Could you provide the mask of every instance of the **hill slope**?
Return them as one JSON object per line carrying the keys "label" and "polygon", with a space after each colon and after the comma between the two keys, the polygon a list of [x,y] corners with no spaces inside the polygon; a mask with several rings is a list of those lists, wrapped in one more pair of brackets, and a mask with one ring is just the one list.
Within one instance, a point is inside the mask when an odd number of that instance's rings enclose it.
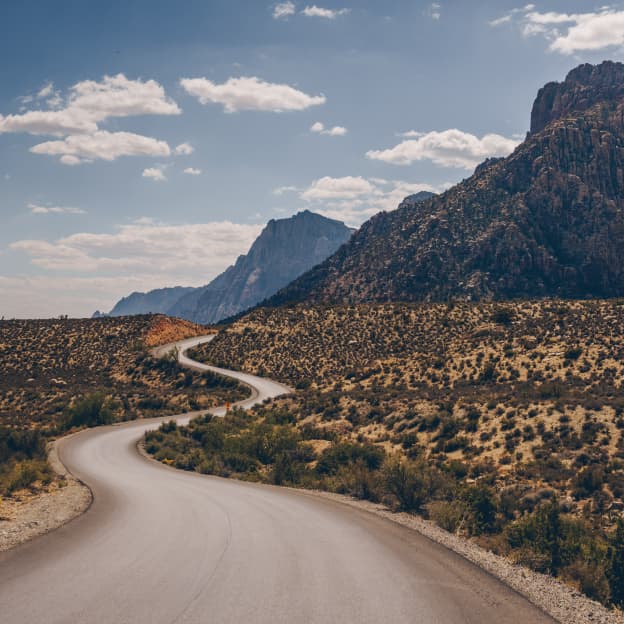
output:
{"label": "hill slope", "polygon": [[478,167],[474,175],[443,194],[417,204],[402,204],[397,211],[375,215],[334,255],[269,300],[269,306],[298,301],[330,302],[419,301],[441,301],[451,298],[483,300],[553,296],[571,298],[610,297],[624,294],[624,64],[605,62],[598,66],[584,65],[572,70],[563,83],[550,83],[540,90],[533,108],[531,130],[525,141],[507,158],[489,161]]}

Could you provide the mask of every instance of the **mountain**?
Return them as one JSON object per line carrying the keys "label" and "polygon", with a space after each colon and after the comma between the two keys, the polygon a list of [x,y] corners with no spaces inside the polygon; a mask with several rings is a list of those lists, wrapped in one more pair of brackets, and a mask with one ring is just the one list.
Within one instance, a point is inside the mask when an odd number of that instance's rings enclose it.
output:
{"label": "mountain", "polygon": [[596,66],[582,65],[571,71],[563,83],[550,83],[539,91],[531,116],[531,129],[525,141],[507,158],[489,160],[478,167],[472,176],[446,192],[418,203],[404,202],[396,211],[375,216],[362,226],[339,251],[266,302],[271,306],[294,302],[444,301],[453,298],[471,300],[556,297],[567,298],[615,297],[624,295],[624,64],[608,61]]}
{"label": "mountain", "polygon": [[113,308],[108,315],[114,317],[140,314],[157,313],[165,313],[183,296],[194,290],[193,288],[183,287],[172,287],[153,290],[146,293],[138,292],[134,292],[128,296],[121,299]]}
{"label": "mountain", "polygon": [[[156,313],[164,313],[200,323],[214,323],[243,311],[272,295],[302,274],[331,255],[350,238],[353,231],[341,222],[324,217],[306,210],[289,218],[269,221],[246,255],[241,255],[233,265],[205,286],[197,288],[176,287],[153,290],[146,293],[135,292],[119,301],[108,315],[115,316]],[[97,311],[93,317],[107,316]]]}
{"label": "mountain", "polygon": [[183,296],[168,310],[169,314],[202,323],[213,323],[243,311],[272,295],[303,273],[324,260],[351,238],[352,230],[341,222],[324,217],[306,210],[286,219],[270,220],[246,255],[238,257],[236,263],[206,286]]}

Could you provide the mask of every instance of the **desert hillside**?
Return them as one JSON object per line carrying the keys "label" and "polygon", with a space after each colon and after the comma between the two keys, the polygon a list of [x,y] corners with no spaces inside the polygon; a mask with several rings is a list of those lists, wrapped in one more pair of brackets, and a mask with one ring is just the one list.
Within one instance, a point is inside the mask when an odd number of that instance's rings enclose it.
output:
{"label": "desert hillside", "polygon": [[83,320],[79,319],[19,320],[0,322],[0,496],[50,476],[45,461],[45,440],[50,436],[59,435],[71,429],[137,418],[179,413],[206,408],[245,396],[247,392],[232,381],[209,374],[201,374],[182,369],[171,359],[156,360],[149,356],[149,348],[206,332],[206,328],[187,322],[158,315]]}
{"label": "desert hillside", "polygon": [[[585,302],[554,301],[498,304],[392,304],[330,307],[301,307],[255,311],[224,330],[213,342],[194,351],[196,357],[276,378],[299,388],[298,395],[276,401],[295,415],[299,427],[314,426],[353,441],[368,441],[382,445],[387,450],[414,457],[424,455],[434,462],[456,460],[472,467],[491,466],[502,484],[554,488],[575,507],[603,513],[606,508],[622,505],[623,488],[624,430],[622,383],[624,379],[624,301],[614,300]],[[587,490],[576,487],[579,472],[600,475],[599,482]]]}

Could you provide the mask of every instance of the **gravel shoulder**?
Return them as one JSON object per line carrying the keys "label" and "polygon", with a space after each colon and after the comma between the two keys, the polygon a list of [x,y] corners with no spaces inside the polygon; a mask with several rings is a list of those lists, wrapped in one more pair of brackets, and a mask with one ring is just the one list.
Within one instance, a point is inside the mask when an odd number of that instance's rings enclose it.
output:
{"label": "gravel shoulder", "polygon": [[0,552],[8,550],[29,540],[49,532],[67,523],[86,511],[92,502],[92,494],[88,487],[73,477],[66,469],[59,459],[56,444],[51,442],[48,452],[48,462],[59,478],[45,491],[35,494],[23,494],[16,498],[0,499]]}

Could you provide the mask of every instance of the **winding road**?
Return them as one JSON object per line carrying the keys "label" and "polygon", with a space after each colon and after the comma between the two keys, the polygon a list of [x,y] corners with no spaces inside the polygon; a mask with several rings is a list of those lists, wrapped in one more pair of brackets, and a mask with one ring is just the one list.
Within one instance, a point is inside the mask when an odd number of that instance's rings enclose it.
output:
{"label": "winding road", "polygon": [[[174,470],[139,456],[135,446],[144,433],[170,417],[88,430],[60,441],[59,454],[66,467],[91,487],[95,501],[86,513],[60,529],[0,555],[0,620],[1,624],[243,623],[357,623],[490,624],[554,622],[522,597],[469,562],[415,532],[377,516],[305,492],[241,482]],[[254,390],[251,398],[241,403],[245,407],[289,391],[286,386],[241,373],[217,369],[189,360],[183,352],[207,337],[178,342],[181,363],[195,368],[213,370],[243,381]]]}

